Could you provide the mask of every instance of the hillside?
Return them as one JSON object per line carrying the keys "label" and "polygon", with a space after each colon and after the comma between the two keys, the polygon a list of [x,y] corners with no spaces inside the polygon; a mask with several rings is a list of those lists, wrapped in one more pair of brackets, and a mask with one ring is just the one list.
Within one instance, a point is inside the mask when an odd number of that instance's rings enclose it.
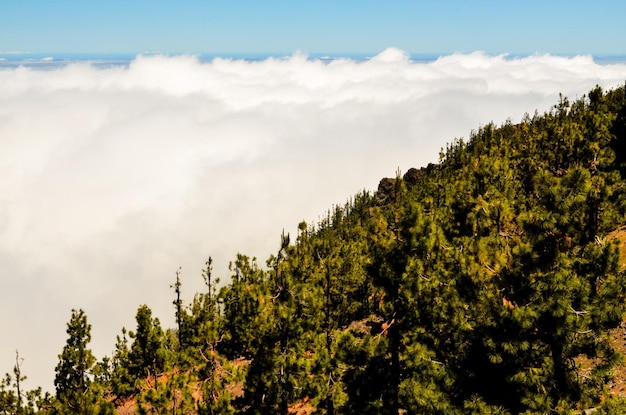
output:
{"label": "hillside", "polygon": [[[603,413],[626,412],[626,373],[619,350],[624,350],[626,236],[626,91],[624,87],[604,93],[599,87],[574,103],[562,98],[548,113],[526,116],[520,123],[488,124],[471,133],[468,141],[456,140],[441,152],[440,162],[381,180],[377,192],[357,194],[343,206],[333,206],[318,224],[301,223],[296,236],[282,234],[264,266],[242,254],[232,262],[226,285],[219,287],[209,258],[202,276],[207,288],[188,305],[179,300],[184,286],[178,274],[172,286],[176,327],[164,330],[146,305],[138,307],[134,331],[121,330],[113,356],[97,361],[89,351],[90,327],[82,310],[73,310],[68,327],[68,342],[57,365],[55,397],[34,393],[20,405],[32,404],[27,413],[143,413],[212,414],[220,413],[431,414],[484,414]],[[0,413],[16,406],[15,376],[4,383],[0,392]]]}

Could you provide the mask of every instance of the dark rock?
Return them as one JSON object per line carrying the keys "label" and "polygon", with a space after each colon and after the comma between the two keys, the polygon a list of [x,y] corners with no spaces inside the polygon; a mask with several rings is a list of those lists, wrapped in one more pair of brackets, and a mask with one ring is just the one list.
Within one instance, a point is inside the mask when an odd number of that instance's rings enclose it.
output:
{"label": "dark rock", "polygon": [[382,178],[379,183],[378,189],[375,196],[377,204],[382,205],[393,202],[396,198],[395,191],[395,187],[396,179],[392,178]]}
{"label": "dark rock", "polygon": [[411,168],[404,174],[403,179],[407,187],[410,188],[414,186],[416,184],[421,181],[425,174],[425,170],[423,168],[421,169]]}

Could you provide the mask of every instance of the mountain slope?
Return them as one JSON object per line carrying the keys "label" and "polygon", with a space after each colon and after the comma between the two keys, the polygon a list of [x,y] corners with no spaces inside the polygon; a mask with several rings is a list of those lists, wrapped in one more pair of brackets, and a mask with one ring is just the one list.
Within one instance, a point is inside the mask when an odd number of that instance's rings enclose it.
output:
{"label": "mountain slope", "polygon": [[[168,349],[189,360],[174,366],[190,367],[191,380],[228,384],[242,382],[243,394],[236,399],[226,399],[228,408],[248,413],[287,413],[305,404],[323,413],[542,413],[617,405],[607,392],[613,368],[620,361],[609,333],[622,323],[626,285],[614,236],[625,222],[626,200],[623,176],[626,157],[624,129],[626,108],[623,88],[605,93],[598,88],[573,104],[564,98],[548,113],[498,127],[489,124],[472,133],[467,143],[457,140],[442,152],[440,163],[407,172],[403,177],[382,180],[376,195],[364,193],[333,209],[316,225],[301,224],[294,242],[285,234],[264,268],[251,258],[240,256],[233,262],[231,282],[215,295],[203,294],[185,311],[175,344]],[[227,364],[240,358],[248,362],[235,377],[215,376],[215,358]],[[222,396],[214,391],[212,403]]]}
{"label": "mountain slope", "polygon": [[[619,350],[624,350],[626,235],[626,92],[624,87],[604,93],[599,87],[574,103],[562,98],[547,114],[527,116],[519,124],[487,125],[472,133],[467,143],[458,139],[442,150],[440,162],[380,181],[378,192],[357,194],[343,206],[335,206],[316,224],[301,223],[296,236],[282,234],[273,253],[264,264],[241,254],[232,262],[228,282],[219,289],[209,259],[202,275],[207,288],[188,305],[181,302],[182,280],[174,283],[176,328],[164,330],[146,305],[138,307],[135,331],[122,330],[113,355],[86,369],[84,360],[61,362],[70,384],[76,372],[83,388],[81,402],[68,402],[66,395],[44,398],[39,413],[113,413],[215,413],[438,414],[508,414],[583,413],[591,409],[601,414],[626,412],[623,388],[626,377]],[[89,325],[84,321],[81,339],[68,338],[67,351],[89,339]],[[0,396],[13,409],[16,401],[3,385]]]}

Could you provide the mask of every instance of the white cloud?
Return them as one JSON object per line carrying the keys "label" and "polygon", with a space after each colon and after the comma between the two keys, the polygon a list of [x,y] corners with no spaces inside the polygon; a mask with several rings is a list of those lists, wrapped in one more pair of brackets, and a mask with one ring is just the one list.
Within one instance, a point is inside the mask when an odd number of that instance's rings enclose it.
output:
{"label": "white cloud", "polygon": [[121,327],[134,328],[134,314],[139,305],[146,302],[168,327],[173,323],[172,293],[169,286],[179,265],[183,267],[183,290],[188,300],[203,285],[199,273],[208,255],[214,256],[217,275],[227,277],[227,264],[238,251],[259,257],[261,264],[277,247],[281,230],[293,231],[300,220],[314,221],[330,207],[364,188],[374,190],[381,177],[437,161],[439,148],[489,121],[519,120],[525,112],[544,111],[557,101],[559,92],[574,99],[598,84],[609,88],[622,84],[626,76],[626,64],[600,66],[587,56],[569,58],[541,55],[514,59],[480,53],[450,55],[430,63],[412,63],[405,52],[392,48],[363,63],[343,58],[326,63],[297,54],[289,58],[252,62],[222,59],[203,64],[194,57],[139,56],[127,67],[98,69],[82,62],[47,71],[20,67],[0,70],[0,222],[1,318],[0,372],[11,370],[15,348],[20,350],[30,387],[41,385],[51,390],[54,367],[66,337],[65,328],[72,307],[84,307],[93,326],[93,349],[99,357],[110,352]]}

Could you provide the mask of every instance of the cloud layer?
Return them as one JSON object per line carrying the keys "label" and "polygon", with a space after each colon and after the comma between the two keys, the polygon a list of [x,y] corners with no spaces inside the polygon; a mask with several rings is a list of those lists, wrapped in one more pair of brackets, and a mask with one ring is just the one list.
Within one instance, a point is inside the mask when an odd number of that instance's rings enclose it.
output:
{"label": "cloud layer", "polygon": [[146,302],[166,326],[173,326],[172,283],[179,265],[183,268],[183,288],[187,301],[202,284],[200,270],[209,254],[215,259],[215,274],[228,277],[227,263],[239,252],[258,257],[261,263],[277,248],[281,229],[292,232],[300,220],[314,221],[333,204],[341,204],[360,189],[375,189],[380,178],[437,161],[441,146],[489,122],[519,121],[525,112],[544,111],[557,102],[559,92],[575,100],[597,84],[609,88],[622,84],[626,78],[626,64],[598,65],[588,56],[567,58],[545,55],[513,59],[479,53],[446,56],[429,63],[413,63],[404,52],[391,47],[368,61],[338,59],[327,62],[296,54],[288,58],[257,61],[218,59],[203,63],[192,57],[139,56],[126,67],[97,68],[85,62],[44,70],[22,67],[0,69],[0,310],[1,316],[0,373],[11,371],[16,348],[25,359],[23,370],[29,377],[27,387],[42,386],[51,391],[55,364],[66,339],[65,326],[72,308],[84,308],[93,326],[92,348],[99,358],[110,353],[122,325],[133,330],[135,310]]}

